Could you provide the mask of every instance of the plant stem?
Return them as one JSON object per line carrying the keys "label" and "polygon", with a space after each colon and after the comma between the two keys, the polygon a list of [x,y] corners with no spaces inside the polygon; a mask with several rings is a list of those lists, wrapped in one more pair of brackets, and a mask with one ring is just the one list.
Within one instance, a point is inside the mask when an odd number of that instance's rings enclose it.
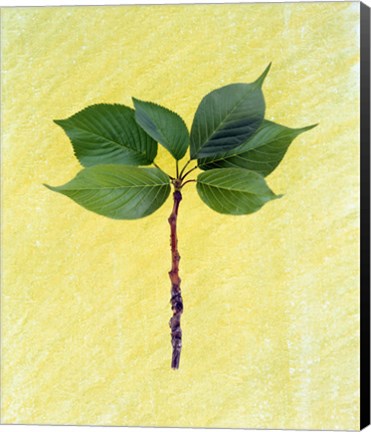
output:
{"label": "plant stem", "polygon": [[158,165],[154,162],[152,162],[154,166],[158,169],[162,171],[172,180],[174,180],[174,177],[173,177],[168,174],[163,170],[161,169],[159,165]]}
{"label": "plant stem", "polygon": [[173,196],[174,202],[172,212],[168,220],[171,232],[170,238],[172,262],[172,266],[169,275],[171,283],[171,297],[170,301],[173,315],[169,322],[169,325],[171,329],[171,342],[173,348],[171,366],[174,370],[179,368],[180,357],[182,345],[182,331],[180,325],[180,321],[183,310],[183,302],[181,294],[180,284],[181,280],[179,276],[179,266],[180,256],[178,251],[177,228],[177,221],[179,205],[182,198],[181,191],[176,187]]}
{"label": "plant stem", "polygon": [[183,180],[192,172],[198,168],[198,166],[196,166],[194,167],[188,171],[183,175],[182,174],[181,180]]}
{"label": "plant stem", "polygon": [[187,161],[187,162],[182,169],[180,173],[179,177],[182,177],[183,172],[184,172],[187,167],[191,162],[192,161],[191,159]]}
{"label": "plant stem", "polygon": [[183,183],[182,186],[182,187],[186,185],[188,183],[192,182],[196,182],[198,181],[194,179],[190,179],[192,180],[189,180]]}

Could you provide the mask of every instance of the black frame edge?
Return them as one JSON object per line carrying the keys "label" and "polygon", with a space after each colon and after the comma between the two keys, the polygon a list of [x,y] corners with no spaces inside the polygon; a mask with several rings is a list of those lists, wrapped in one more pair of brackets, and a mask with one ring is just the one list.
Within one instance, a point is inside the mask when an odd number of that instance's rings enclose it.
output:
{"label": "black frame edge", "polygon": [[360,150],[361,188],[361,200],[360,204],[361,214],[361,236],[360,241],[361,251],[361,267],[360,276],[361,280],[360,305],[360,404],[360,429],[367,427],[370,423],[370,8],[362,2],[360,4],[360,97],[361,105],[360,134],[361,146]]}

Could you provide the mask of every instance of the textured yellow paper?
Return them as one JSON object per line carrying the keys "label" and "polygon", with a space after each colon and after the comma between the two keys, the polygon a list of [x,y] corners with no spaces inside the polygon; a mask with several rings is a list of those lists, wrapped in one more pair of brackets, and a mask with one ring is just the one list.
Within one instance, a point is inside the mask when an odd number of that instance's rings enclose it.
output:
{"label": "textured yellow paper", "polygon": [[[334,429],[359,429],[359,3],[343,3],[31,8],[2,9],[2,268],[2,423],[15,423]],[[166,219],[171,210],[171,200],[152,216],[138,221],[113,221],[84,210],[70,200],[43,187],[43,182],[59,186],[73,177],[80,170],[67,137],[51,120],[66,117],[95,102],[131,104],[131,96],[160,103],[180,113],[189,127],[199,101],[208,92],[227,83],[254,81],[271,60],[273,65],[264,85],[268,119],[296,128],[319,122],[320,126],[295,140],[281,166],[266,180],[284,198],[271,202],[252,216],[224,216],[213,212],[201,202],[192,184],[186,187],[179,217],[179,242],[185,309],[182,321],[184,340],[180,371],[170,370],[169,301],[170,286],[167,273],[170,267],[169,228]],[[170,157],[161,148],[159,165],[173,171]]]}

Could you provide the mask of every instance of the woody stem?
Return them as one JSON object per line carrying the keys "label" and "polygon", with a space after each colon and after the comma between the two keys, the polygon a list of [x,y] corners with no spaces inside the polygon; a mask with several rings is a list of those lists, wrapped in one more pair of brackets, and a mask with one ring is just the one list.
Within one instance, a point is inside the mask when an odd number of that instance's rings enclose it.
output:
{"label": "woody stem", "polygon": [[171,232],[170,239],[172,262],[172,266],[169,275],[171,283],[171,297],[170,301],[173,314],[170,320],[169,325],[171,329],[171,342],[173,348],[171,366],[174,370],[179,368],[180,357],[182,345],[182,331],[180,325],[180,321],[183,310],[183,302],[181,294],[180,284],[181,280],[179,276],[179,264],[180,256],[178,251],[177,228],[177,221],[179,205],[182,198],[181,192],[176,188],[173,194],[173,208],[168,221],[170,225],[170,230]]}

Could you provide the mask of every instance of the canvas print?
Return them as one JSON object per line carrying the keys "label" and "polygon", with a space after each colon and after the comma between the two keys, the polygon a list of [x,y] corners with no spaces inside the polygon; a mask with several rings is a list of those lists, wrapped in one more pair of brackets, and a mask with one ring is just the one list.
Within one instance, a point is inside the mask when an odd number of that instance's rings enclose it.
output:
{"label": "canvas print", "polygon": [[360,429],[361,417],[361,309],[361,266],[360,261],[361,199],[361,3],[313,3],[4,8],[1,12],[2,47],[2,235],[3,241],[1,381],[1,423],[297,429]]}
{"label": "canvas print", "polygon": [[[98,104],[90,106],[68,119],[54,121],[64,129],[72,143],[75,154],[85,169],[67,184],[57,187],[46,186],[52,190],[66,195],[87,209],[113,219],[138,219],[153,213],[167,201],[172,185],[173,195],[173,208],[168,220],[170,225],[171,269],[169,273],[171,284],[171,304],[173,315],[169,323],[171,330],[172,355],[171,368],[179,369],[182,340],[180,320],[183,309],[183,303],[180,286],[177,223],[183,188],[189,183],[195,182],[199,196],[212,209],[223,214],[244,215],[256,212],[267,202],[281,197],[271,191],[263,179],[279,165],[293,138],[317,125],[293,129],[264,120],[265,105],[262,90],[263,82],[270,68],[270,64],[258,79],[249,84],[231,84],[215,90],[203,98],[194,117],[190,135],[185,123],[176,113],[153,103],[133,99],[135,111],[123,105],[113,104]],[[172,176],[160,168],[155,161],[157,153],[157,142],[165,147],[174,158]],[[196,179],[187,177],[198,168],[207,172],[199,175]],[[179,162],[186,154],[189,146],[190,150],[189,158],[181,168]],[[154,168],[142,168],[152,164]]]}

